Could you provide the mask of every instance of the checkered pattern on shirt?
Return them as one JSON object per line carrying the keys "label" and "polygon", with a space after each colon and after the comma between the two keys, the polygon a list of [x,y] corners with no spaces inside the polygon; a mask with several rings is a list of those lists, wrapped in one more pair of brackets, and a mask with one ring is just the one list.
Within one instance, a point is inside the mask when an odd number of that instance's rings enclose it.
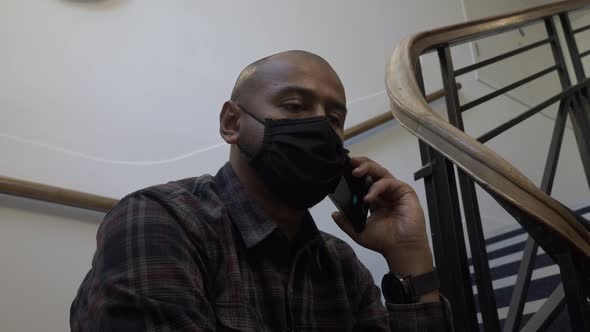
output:
{"label": "checkered pattern on shirt", "polygon": [[307,215],[294,246],[289,246],[287,240],[272,222],[251,200],[228,163],[214,177],[205,176],[177,181],[144,189],[127,196],[106,216],[97,234],[97,248],[90,270],[86,276],[71,307],[71,331],[363,331],[443,331],[450,325],[443,303],[383,306],[379,292],[370,274],[345,242],[318,230],[311,216]]}

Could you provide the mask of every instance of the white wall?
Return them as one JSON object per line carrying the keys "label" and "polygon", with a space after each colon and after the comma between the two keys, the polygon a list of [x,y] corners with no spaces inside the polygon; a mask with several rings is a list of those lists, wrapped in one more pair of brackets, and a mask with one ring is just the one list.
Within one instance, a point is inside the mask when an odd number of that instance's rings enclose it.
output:
{"label": "white wall", "polygon": [[[0,122],[0,147],[7,155],[0,167],[3,174],[113,196],[154,183],[216,170],[226,158],[227,148],[219,137],[216,122],[221,105],[227,98],[238,73],[247,64],[266,55],[289,49],[305,49],[325,56],[340,74],[347,88],[351,112],[348,125],[387,110],[383,81],[383,68],[396,40],[409,32],[454,22],[460,19],[455,1],[355,1],[194,1],[188,0],[164,1],[146,0],[142,1],[104,0],[97,3],[23,0],[0,3],[0,62],[0,103],[5,121]],[[437,12],[431,16],[416,20],[426,12]],[[37,160],[43,160],[44,170],[39,169]]]}
{"label": "white wall", "polygon": [[69,305],[90,263],[94,251],[96,230],[104,214],[59,206],[47,203],[0,195],[0,331],[68,331]]}
{"label": "white wall", "polygon": [[[18,0],[0,2],[0,152],[0,174],[115,197],[145,186],[179,178],[215,172],[227,159],[228,150],[217,133],[218,112],[240,70],[249,63],[263,56],[289,49],[306,49],[326,57],[340,74],[346,86],[351,111],[347,126],[388,110],[383,82],[384,66],[397,40],[410,33],[464,20],[460,0],[380,1],[203,1],[107,0],[96,2]],[[68,329],[68,310],[78,286],[89,267],[95,246],[94,237],[102,214],[0,195],[0,330],[5,331],[62,331]],[[386,125],[371,136],[355,140],[350,149],[357,155],[368,155],[388,167],[401,179],[413,183],[412,174],[420,165],[416,139],[399,127]],[[523,107],[502,96],[486,110],[467,114],[466,123],[473,135],[490,127]],[[544,156],[523,154],[522,149],[532,150],[524,141],[499,140],[490,143],[536,181]],[[334,208],[325,200],[312,210],[320,228],[344,237],[328,216]],[[513,224],[493,203],[482,203],[484,217],[490,230]],[[573,204],[589,196],[582,190],[568,194],[577,181],[565,176],[554,191]],[[384,261],[377,255],[354,246],[358,254],[379,281],[385,270]],[[552,120],[540,116],[519,135],[520,139],[548,133]],[[490,90],[469,76],[463,79],[462,97],[468,101]],[[440,88],[440,81],[430,58],[425,60],[428,91]],[[471,62],[470,51],[465,46],[454,52],[458,64]],[[560,163],[561,175],[579,174],[579,168]],[[575,147],[564,152],[568,159],[575,160]],[[422,183],[415,184],[425,207]],[[571,131],[565,139],[571,145]]]}

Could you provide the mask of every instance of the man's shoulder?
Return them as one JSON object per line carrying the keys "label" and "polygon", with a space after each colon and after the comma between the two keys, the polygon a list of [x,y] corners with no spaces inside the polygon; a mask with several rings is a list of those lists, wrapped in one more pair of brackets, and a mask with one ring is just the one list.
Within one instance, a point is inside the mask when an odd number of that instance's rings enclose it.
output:
{"label": "man's shoulder", "polygon": [[138,190],[127,195],[127,197],[135,197],[144,195],[167,199],[172,199],[182,194],[184,195],[205,196],[215,192],[213,176],[207,174],[200,176],[181,179],[165,183],[154,185]]}
{"label": "man's shoulder", "polygon": [[180,196],[184,196],[183,198],[191,197],[193,196],[198,199],[211,199],[215,197],[216,191],[213,176],[206,174],[201,176],[186,178],[150,186],[131,192],[120,201],[132,199],[142,199],[140,198],[169,202],[174,202]]}
{"label": "man's shoulder", "polygon": [[122,199],[105,217],[99,228],[97,236],[98,239],[116,239],[119,234],[125,234],[132,230],[136,232],[143,232],[143,236],[157,232],[163,237],[180,240],[185,239],[193,245],[203,249],[208,254],[214,255],[209,249],[217,247],[219,240],[228,237],[231,230],[227,225],[228,221],[226,210],[217,194],[213,177],[209,175],[198,176],[147,187],[131,193]]}
{"label": "man's shoulder", "polygon": [[[112,214],[122,210],[128,210],[129,207],[141,206],[147,208],[142,211],[144,212],[160,214],[161,211],[165,211],[167,215],[171,214],[179,218],[189,218],[195,221],[208,217],[217,218],[221,217],[223,208],[215,187],[214,177],[207,174],[201,176],[182,179],[147,187],[133,192],[125,196],[109,213]],[[197,215],[201,218],[195,219]]]}

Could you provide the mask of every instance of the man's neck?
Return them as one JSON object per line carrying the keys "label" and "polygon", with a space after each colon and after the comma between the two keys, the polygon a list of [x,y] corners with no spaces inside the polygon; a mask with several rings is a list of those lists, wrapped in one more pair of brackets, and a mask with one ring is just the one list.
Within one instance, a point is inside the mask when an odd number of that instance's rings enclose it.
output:
{"label": "man's neck", "polygon": [[242,185],[253,199],[279,228],[287,237],[291,243],[295,238],[301,225],[306,209],[295,209],[288,206],[284,203],[280,201],[267,189],[254,172],[254,171],[241,156],[230,156],[230,164],[238,177]]}

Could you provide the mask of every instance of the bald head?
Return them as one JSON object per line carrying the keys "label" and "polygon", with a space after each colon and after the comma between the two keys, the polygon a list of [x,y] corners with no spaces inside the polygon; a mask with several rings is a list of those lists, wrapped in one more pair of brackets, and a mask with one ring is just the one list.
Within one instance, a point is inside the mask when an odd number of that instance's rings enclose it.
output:
{"label": "bald head", "polygon": [[332,82],[344,95],[344,89],[338,75],[327,61],[318,55],[306,51],[296,50],[291,50],[269,56],[256,61],[243,69],[237,79],[231,94],[231,99],[238,103],[247,103],[249,98],[256,94],[268,84],[278,83],[279,81],[288,80],[297,74],[318,75],[324,75],[323,79]]}
{"label": "bald head", "polygon": [[[259,60],[246,67],[240,74],[233,89],[231,99],[225,102],[220,113],[220,134],[227,143],[231,144],[230,159],[232,166],[244,181],[256,178],[250,165],[251,158],[262,146],[268,128],[266,120],[303,119],[315,117],[324,117],[338,136],[343,139],[344,124],[347,112],[344,87],[337,74],[327,61],[317,55],[302,51],[289,51],[270,56]],[[274,122],[275,124],[289,122]]]}
{"label": "bald head", "polygon": [[345,118],[347,113],[344,87],[335,71],[326,60],[312,53],[301,51],[289,51],[270,56],[257,61],[248,66],[241,72],[233,90],[231,99],[224,103],[220,116],[220,132],[222,136],[232,147],[232,154],[236,159],[241,151],[235,147],[238,142],[249,151],[256,151],[256,147],[262,142],[265,130],[264,119],[285,119],[289,118],[298,119],[310,117],[325,117],[330,123],[337,134],[342,138]]}

